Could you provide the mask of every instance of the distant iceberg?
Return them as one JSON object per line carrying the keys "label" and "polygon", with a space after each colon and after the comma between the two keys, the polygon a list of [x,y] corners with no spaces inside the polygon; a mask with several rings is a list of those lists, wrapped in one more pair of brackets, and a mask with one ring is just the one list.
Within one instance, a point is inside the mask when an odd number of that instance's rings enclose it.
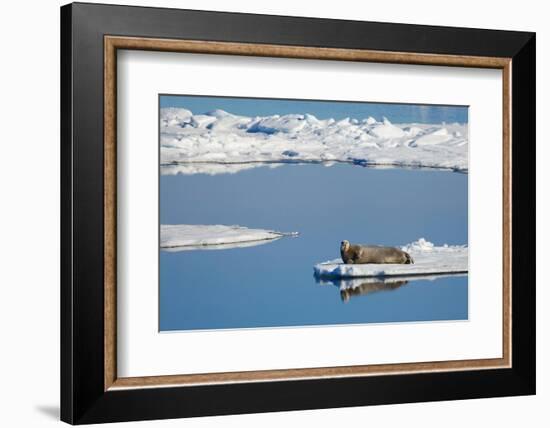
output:
{"label": "distant iceberg", "polygon": [[286,233],[269,230],[257,229],[252,229],[240,226],[233,225],[229,226],[225,225],[194,225],[180,224],[178,225],[161,225],[160,232],[160,248],[166,251],[183,251],[204,249],[207,250],[214,250],[247,247],[259,245],[288,236],[296,236],[297,232]]}
{"label": "distant iceberg", "polygon": [[210,174],[233,173],[265,164],[296,162],[343,162],[369,166],[409,167],[414,168],[434,168],[464,172],[468,172],[468,124],[393,124],[386,117],[380,122],[371,117],[361,120],[347,118],[339,121],[332,119],[321,120],[310,114],[294,114],[259,117],[240,116],[217,110],[204,114],[195,114],[183,108],[162,108],[160,114],[161,171],[164,175],[205,173]]}
{"label": "distant iceberg", "polygon": [[414,260],[415,264],[344,264],[340,258],[314,265],[314,274],[320,278],[352,278],[375,277],[401,276],[447,274],[466,273],[468,269],[468,245],[448,246],[450,245],[436,246],[432,243],[422,238],[401,248],[410,253]]}

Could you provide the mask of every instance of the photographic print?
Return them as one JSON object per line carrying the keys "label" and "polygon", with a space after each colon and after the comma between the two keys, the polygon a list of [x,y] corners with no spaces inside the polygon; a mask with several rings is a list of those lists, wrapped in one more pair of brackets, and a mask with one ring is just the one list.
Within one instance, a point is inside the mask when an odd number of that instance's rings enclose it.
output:
{"label": "photographic print", "polygon": [[159,328],[162,332],[218,329],[269,328],[405,322],[435,322],[468,319],[468,106],[254,98],[161,94],[159,100],[160,223],[159,228],[160,287]]}

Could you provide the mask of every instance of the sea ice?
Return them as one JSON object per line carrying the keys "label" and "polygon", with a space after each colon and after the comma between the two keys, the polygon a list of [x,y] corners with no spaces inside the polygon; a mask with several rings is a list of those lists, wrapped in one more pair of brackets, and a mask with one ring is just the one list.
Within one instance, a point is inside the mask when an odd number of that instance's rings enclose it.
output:
{"label": "sea ice", "polygon": [[321,120],[310,114],[294,114],[259,117],[238,116],[218,109],[204,114],[194,114],[188,110],[180,108],[162,108],[160,115],[161,170],[163,174],[193,174],[200,173],[215,174],[238,171],[268,163],[305,162],[343,162],[371,166],[434,168],[468,172],[468,124],[393,124],[386,117],[380,122],[371,117],[361,120],[347,118],[342,120],[327,119]]}
{"label": "sea ice", "polygon": [[317,277],[324,278],[349,278],[372,277],[403,276],[463,273],[468,272],[468,245],[436,246],[432,243],[422,238],[401,248],[410,254],[414,260],[414,264],[344,264],[340,258],[314,265],[314,272]]}
{"label": "sea ice", "polygon": [[286,236],[296,236],[297,232],[286,233],[269,230],[257,229],[252,229],[240,226],[232,225],[195,225],[180,224],[176,225],[161,225],[160,234],[160,248],[166,251],[179,251],[203,249],[225,249],[260,245],[280,238]]}

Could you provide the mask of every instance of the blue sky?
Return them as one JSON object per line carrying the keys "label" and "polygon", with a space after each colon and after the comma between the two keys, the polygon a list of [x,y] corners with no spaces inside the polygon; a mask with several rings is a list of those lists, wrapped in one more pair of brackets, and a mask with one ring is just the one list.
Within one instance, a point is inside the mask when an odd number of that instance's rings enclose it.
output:
{"label": "blue sky", "polygon": [[160,107],[180,107],[188,109],[197,114],[203,113],[217,109],[221,109],[237,115],[256,116],[264,116],[277,114],[281,115],[294,113],[303,114],[307,113],[315,115],[319,119],[333,118],[337,120],[347,117],[361,119],[371,116],[378,120],[385,116],[394,123],[452,123],[456,122],[463,123],[468,123],[468,108],[464,106],[452,106],[409,104],[394,104],[359,102],[325,101],[315,101],[276,99],[254,98],[220,97],[176,95],[160,95]]}

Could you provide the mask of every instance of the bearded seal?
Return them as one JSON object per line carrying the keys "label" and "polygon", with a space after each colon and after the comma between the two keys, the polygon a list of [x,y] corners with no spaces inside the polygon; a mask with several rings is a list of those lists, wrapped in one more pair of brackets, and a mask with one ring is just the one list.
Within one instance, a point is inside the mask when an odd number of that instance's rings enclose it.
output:
{"label": "bearded seal", "polygon": [[341,242],[340,252],[342,260],[346,264],[412,264],[415,262],[410,255],[406,252],[394,247],[372,246],[355,245],[346,240]]}

